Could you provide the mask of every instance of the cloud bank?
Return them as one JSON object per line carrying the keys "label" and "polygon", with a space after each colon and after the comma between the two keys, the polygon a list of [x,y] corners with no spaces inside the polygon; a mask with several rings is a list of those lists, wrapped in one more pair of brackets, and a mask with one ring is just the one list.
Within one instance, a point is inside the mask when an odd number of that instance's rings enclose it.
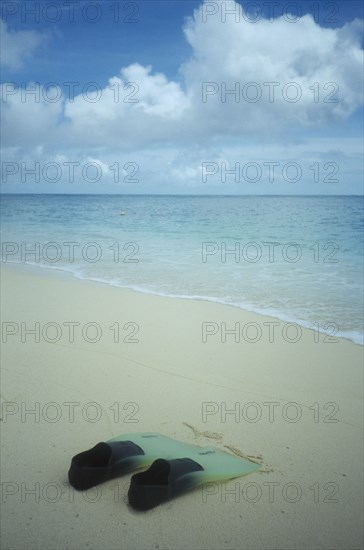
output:
{"label": "cloud bank", "polygon": [[[57,154],[79,154],[86,149],[92,157],[112,151],[116,154],[138,152],[148,148],[190,148],[192,144],[212,149],[225,140],[225,150],[230,139],[235,148],[255,139],[267,143],[285,143],[304,138],[306,132],[318,128],[328,127],[344,121],[362,105],[362,74],[363,52],[360,41],[362,25],[358,19],[338,29],[321,28],[309,14],[292,24],[282,17],[270,21],[263,19],[253,24],[241,16],[238,23],[232,18],[209,17],[204,19],[201,6],[184,23],[184,33],[193,53],[179,68],[180,81],[172,81],[151,67],[134,63],[121,69],[119,74],[112,76],[106,86],[96,83],[81,90],[76,87],[68,98],[62,84],[46,88],[34,83],[29,85],[37,92],[28,95],[10,84],[2,85],[4,147],[31,155],[36,148]],[[18,68],[27,55],[35,51],[42,39],[31,31],[13,33],[5,28],[5,63]],[[196,165],[184,165],[179,154],[177,164],[170,160],[170,176],[176,179],[200,177]],[[243,10],[240,5],[234,3],[236,10]]]}

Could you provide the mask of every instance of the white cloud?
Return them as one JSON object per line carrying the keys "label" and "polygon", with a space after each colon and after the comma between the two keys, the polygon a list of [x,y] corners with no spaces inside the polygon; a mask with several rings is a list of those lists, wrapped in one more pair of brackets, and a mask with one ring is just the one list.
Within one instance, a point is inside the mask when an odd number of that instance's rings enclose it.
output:
{"label": "white cloud", "polygon": [[[360,26],[358,20],[339,29],[321,28],[308,14],[292,25],[282,17],[272,22],[262,19],[254,25],[241,18],[238,24],[232,18],[223,23],[219,17],[202,20],[200,7],[186,23],[184,29],[186,37],[193,49],[193,56],[183,64],[180,71],[182,84],[168,80],[162,73],[153,74],[150,66],[144,67],[136,63],[121,70],[121,75],[110,79],[108,87],[103,89],[100,100],[94,103],[87,103],[82,95],[76,97],[75,102],[66,106],[66,116],[70,119],[72,131],[79,137],[97,126],[97,132],[90,136],[90,145],[102,141],[118,143],[122,146],[144,145],[153,142],[185,141],[189,139],[209,139],[211,135],[246,136],[259,133],[266,136],[287,134],[290,130],[325,124],[347,118],[362,102],[362,87],[361,72],[363,52],[360,48]],[[224,90],[236,90],[236,96],[230,93],[224,94]]]}
{"label": "white cloud", "polygon": [[[360,139],[336,137],[322,139],[314,138],[286,145],[277,143],[263,145],[255,140],[243,145],[224,144],[189,147],[154,147],[131,152],[123,152],[99,148],[92,157],[79,149],[63,154],[53,154],[41,149],[11,149],[4,151],[3,157],[7,164],[3,163],[3,169],[8,175],[2,179],[8,184],[2,187],[5,192],[39,192],[68,192],[91,193],[96,191],[111,193],[176,193],[263,194],[361,194],[362,143]],[[40,177],[37,184],[34,172],[35,162],[39,163]],[[22,161],[29,174],[20,185],[21,176],[26,172],[18,163]],[[53,163],[58,163],[59,180],[53,182],[55,171]],[[294,182],[297,172],[293,164],[299,165],[300,174]],[[236,182],[234,174],[226,172],[238,168]],[[258,181],[254,181],[257,170],[262,173]],[[209,165],[203,178],[205,164]],[[93,178],[100,176],[96,184]]]}
{"label": "white cloud", "polygon": [[50,146],[64,146],[63,134],[64,130],[60,125],[63,108],[62,102],[50,102],[44,99],[42,92],[43,88],[37,83],[28,83],[26,93],[22,87],[15,88],[12,84],[6,83],[0,85],[0,94],[2,105],[2,124],[3,144],[14,146],[20,145],[33,147],[45,145]]}
{"label": "white cloud", "polygon": [[[246,134],[256,129],[272,131],[290,128],[294,124],[305,127],[347,117],[362,103],[362,83],[361,79],[363,52],[360,48],[359,21],[346,25],[341,29],[329,29],[320,27],[309,14],[294,23],[289,23],[282,17],[270,22],[264,18],[253,24],[240,17],[238,24],[232,17],[222,24],[221,17],[212,17],[203,22],[200,9],[196,10],[193,18],[189,18],[185,26],[186,37],[193,49],[193,57],[182,68],[187,88],[193,96],[196,113],[205,128],[224,133]],[[201,91],[204,82],[214,83],[209,88],[213,93],[205,96],[205,102],[201,102]],[[224,89],[231,90],[235,88],[239,93],[236,98],[231,94],[224,95]],[[255,102],[250,101],[261,94],[261,99]],[[299,99],[293,103],[297,93]],[[249,83],[255,83],[250,86],[243,87]]]}
{"label": "white cloud", "polygon": [[[96,166],[100,172],[101,173],[107,177],[110,173],[110,167],[104,162],[99,159],[99,158],[88,157],[87,156],[85,165],[87,164]],[[64,164],[65,160],[62,160],[61,164],[65,165]]]}
{"label": "white cloud", "polygon": [[[141,187],[147,192],[150,188],[163,190],[173,182],[182,187],[187,185],[201,191],[201,163],[207,161],[234,163],[240,161],[262,162],[277,159],[281,162],[292,160],[298,154],[307,155],[306,172],[309,162],[314,162],[313,147],[308,131],[340,123],[349,117],[362,103],[362,69],[363,51],[360,44],[361,24],[358,20],[337,29],[321,28],[308,14],[295,23],[290,23],[282,17],[271,21],[262,19],[254,24],[241,17],[238,23],[229,17],[224,24],[219,17],[210,17],[204,23],[200,6],[184,24],[185,37],[192,48],[192,56],[180,67],[180,82],[171,80],[151,67],[134,63],[121,69],[119,74],[111,77],[107,86],[94,92],[79,94],[72,100],[46,101],[50,93],[43,94],[40,86],[37,101],[30,95],[24,99],[20,90],[8,93],[3,104],[3,136],[9,151],[21,146],[24,155],[34,159],[35,152],[44,159],[65,158],[75,162],[99,162],[104,175],[111,179],[113,163],[137,162],[140,167]],[[358,165],[358,140],[343,147],[344,140],[332,139],[323,144],[317,141],[317,158],[323,163],[329,150],[343,151],[343,164],[349,168],[351,160]],[[32,52],[39,43],[36,37],[17,34],[18,48],[13,50],[12,67],[22,61],[26,40]],[[228,92],[224,99],[224,88],[240,92],[237,97]],[[263,94],[257,102],[250,101],[256,92]],[[297,91],[301,94],[297,102],[290,101]],[[12,33],[6,30],[8,40]],[[236,10],[243,9],[236,3]],[[216,188],[221,186],[217,179]]]}
{"label": "white cloud", "polygon": [[[43,97],[36,105],[28,97],[25,104],[15,95],[10,98],[9,124],[32,141],[51,127],[60,140],[67,134],[68,143],[74,147],[81,144],[88,147],[112,146],[130,149],[158,143],[181,143],[193,140],[208,140],[212,137],[227,136],[246,139],[259,134],[263,139],[293,134],[299,129],[314,127],[346,119],[362,102],[362,80],[361,75],[363,52],[360,48],[360,25],[357,20],[338,29],[321,28],[309,14],[292,24],[282,17],[273,21],[262,19],[253,24],[241,17],[238,23],[231,17],[224,24],[219,17],[210,17],[204,23],[200,6],[186,22],[184,29],[186,38],[193,50],[193,56],[180,67],[181,82],[169,81],[165,75],[136,63],[121,69],[120,74],[109,79],[108,87],[76,95],[72,101],[64,100],[60,103],[49,103]],[[61,103],[66,117],[58,128],[54,119],[62,112]],[[37,127],[32,134],[28,120],[37,117]],[[243,10],[237,3],[236,9]]]}
{"label": "white cloud", "polygon": [[189,102],[178,83],[169,80],[161,73],[153,74],[150,66],[144,67],[136,63],[121,70],[120,75],[109,79],[109,85],[102,89],[95,90],[93,94],[82,93],[75,97],[73,102],[65,102],[65,115],[69,123],[71,134],[77,139],[83,139],[88,145],[111,144],[116,144],[127,147],[142,145],[153,140],[173,139],[176,135],[176,129],[189,109]]}
{"label": "white cloud", "polygon": [[28,59],[32,57],[41,44],[45,42],[46,36],[35,31],[31,30],[24,30],[17,31],[9,29],[8,24],[1,19],[0,20],[1,52],[0,57],[1,65],[9,68],[13,70],[17,70],[21,68]]}

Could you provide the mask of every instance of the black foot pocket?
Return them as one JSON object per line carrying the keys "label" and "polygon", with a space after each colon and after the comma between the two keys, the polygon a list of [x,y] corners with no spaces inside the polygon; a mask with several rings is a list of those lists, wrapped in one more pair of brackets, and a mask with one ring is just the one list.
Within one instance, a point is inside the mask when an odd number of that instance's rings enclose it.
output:
{"label": "black foot pocket", "polygon": [[189,458],[182,458],[173,460],[157,459],[146,471],[136,474],[132,477],[128,495],[129,502],[132,507],[138,510],[146,511],[162,503],[183,493],[195,486],[194,477],[188,474],[203,470],[201,465]]}
{"label": "black foot pocket", "polygon": [[144,451],[137,445],[130,441],[118,441],[107,443],[99,443],[91,449],[80,453],[76,455],[72,458],[71,465],[68,474],[68,478],[71,485],[78,490],[85,490],[99,484],[112,478],[120,476],[131,471],[133,463],[133,457],[144,455]]}

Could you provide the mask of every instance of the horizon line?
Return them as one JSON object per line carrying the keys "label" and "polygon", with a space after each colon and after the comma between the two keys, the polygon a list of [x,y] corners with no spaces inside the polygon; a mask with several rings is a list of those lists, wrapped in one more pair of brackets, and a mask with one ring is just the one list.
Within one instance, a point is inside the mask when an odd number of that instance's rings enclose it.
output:
{"label": "horizon line", "polygon": [[197,193],[193,194],[187,193],[186,194],[182,193],[48,193],[50,192],[42,193],[38,192],[28,193],[12,192],[14,193],[0,192],[0,196],[42,196],[46,195],[53,196],[111,196],[115,197],[120,196],[126,197],[130,196],[132,197],[145,196],[163,196],[186,197],[262,197],[350,197],[348,196],[357,197],[364,197],[364,193],[360,194],[355,193],[349,194],[219,194],[203,194]]}

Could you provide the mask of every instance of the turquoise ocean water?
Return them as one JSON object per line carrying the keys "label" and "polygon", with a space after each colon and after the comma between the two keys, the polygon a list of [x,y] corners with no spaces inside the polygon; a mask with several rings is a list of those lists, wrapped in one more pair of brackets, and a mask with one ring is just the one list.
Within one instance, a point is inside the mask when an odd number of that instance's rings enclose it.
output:
{"label": "turquoise ocean water", "polygon": [[363,343],[363,198],[353,196],[315,196],[305,197],[279,196],[142,196],[88,195],[3,195],[1,199],[2,241],[2,262],[28,263],[70,272],[78,278],[93,280],[150,293],[217,301],[310,327],[319,327],[322,332],[332,332],[358,343]]}

